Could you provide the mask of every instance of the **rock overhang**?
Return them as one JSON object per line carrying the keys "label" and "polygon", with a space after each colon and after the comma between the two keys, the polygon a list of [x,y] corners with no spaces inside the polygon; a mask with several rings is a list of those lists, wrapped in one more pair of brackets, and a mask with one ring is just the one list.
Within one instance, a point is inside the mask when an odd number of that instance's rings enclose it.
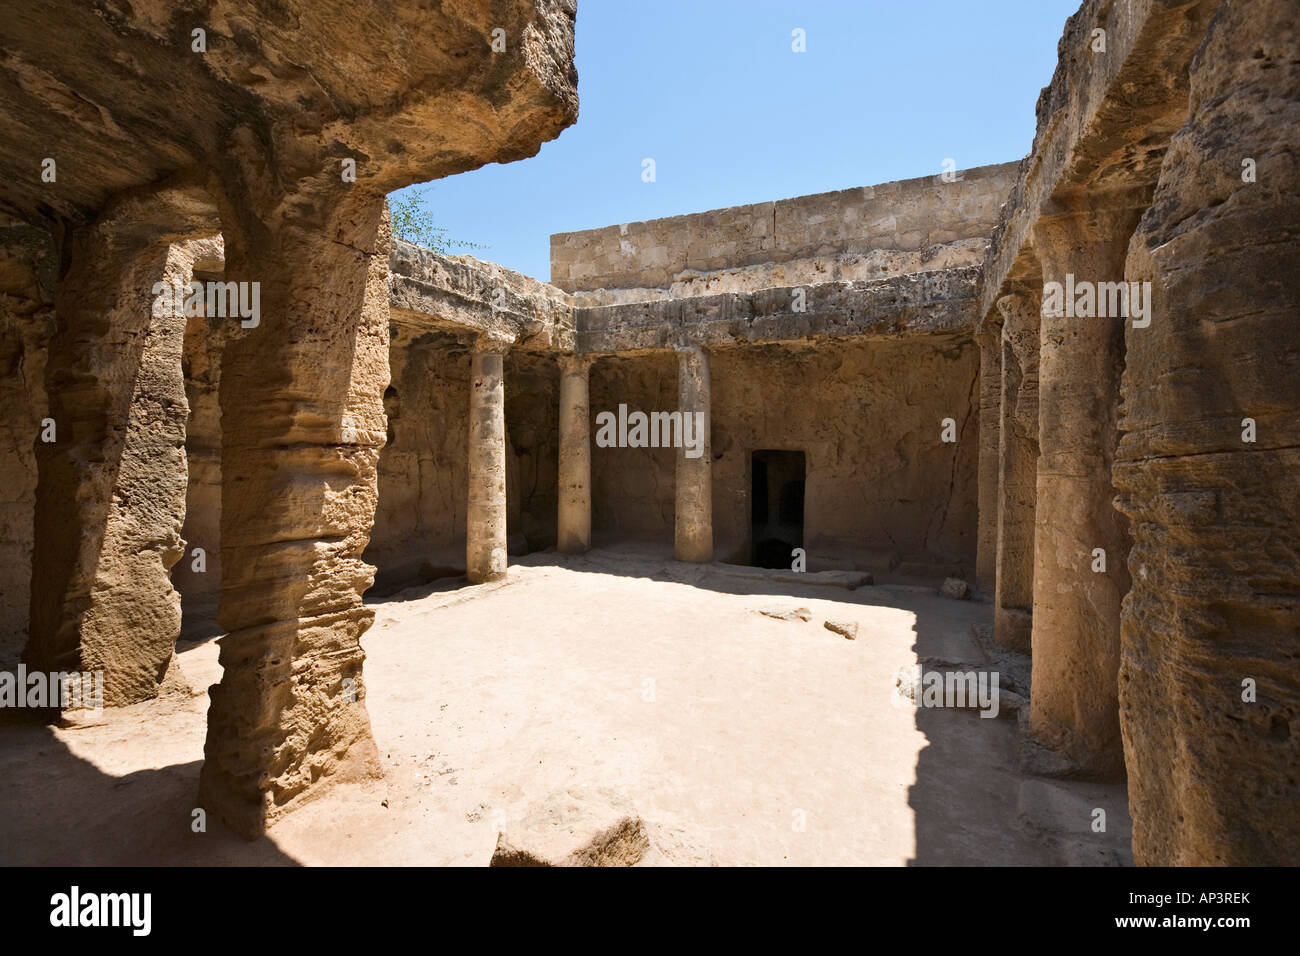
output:
{"label": "rock overhang", "polygon": [[[459,0],[451,4],[332,7],[305,0],[289,0],[251,14],[232,1],[205,4],[142,0],[131,5],[23,4],[7,12],[0,30],[0,100],[9,124],[0,159],[10,174],[0,186],[0,209],[34,223],[87,222],[118,192],[150,186],[185,171],[215,172],[236,140],[258,142],[266,188],[284,188],[355,159],[357,185],[377,194],[495,162],[525,159],[577,118],[576,72],[573,66],[574,0]],[[492,33],[504,30],[506,52],[491,51]],[[54,179],[42,178],[46,158],[54,160]]]}

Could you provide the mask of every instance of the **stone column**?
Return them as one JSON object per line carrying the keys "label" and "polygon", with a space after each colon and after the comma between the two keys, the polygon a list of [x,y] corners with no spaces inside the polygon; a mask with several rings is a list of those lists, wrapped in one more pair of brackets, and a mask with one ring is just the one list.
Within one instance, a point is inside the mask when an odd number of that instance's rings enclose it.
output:
{"label": "stone column", "polygon": [[467,528],[466,547],[467,577],[471,583],[477,584],[505,578],[507,570],[506,430],[504,412],[504,355],[509,343],[481,334],[475,345],[471,367],[471,389],[469,415]]}
{"label": "stone column", "polygon": [[999,473],[998,485],[995,608],[995,638],[1001,646],[1025,653],[1030,653],[1035,564],[1035,524],[1037,489],[1038,438],[1039,297],[1036,292],[1002,296],[996,304],[1002,318],[1000,333],[1001,371],[998,461]]}
{"label": "stone column", "polygon": [[1191,68],[1187,123],[1171,139],[1152,203],[1128,247],[1127,279],[1151,284],[1151,325],[1127,328],[1121,441],[1113,470],[1121,507],[1132,520],[1132,589],[1123,605],[1121,632],[1120,702],[1136,863],[1155,866],[1293,865],[1300,857],[1300,496],[1300,283],[1300,193],[1300,76],[1293,67],[1296,5],[1289,0],[1221,4]]}
{"label": "stone column", "polygon": [[991,593],[995,590],[998,516],[999,453],[1001,394],[1001,317],[993,314],[985,319],[975,337],[979,350],[979,400],[978,533],[976,581],[981,590]]}
{"label": "stone column", "polygon": [[685,440],[676,453],[675,498],[675,555],[678,560],[699,563],[713,561],[712,492],[711,472],[712,462],[710,438],[711,390],[708,358],[702,347],[678,347],[679,369],[679,408],[683,421],[683,433],[694,436],[696,447],[689,457]]}
{"label": "stone column", "polygon": [[589,549],[591,540],[591,444],[588,378],[591,359],[576,355],[561,356],[559,427],[557,549],[562,553],[582,553]]}
{"label": "stone column", "polygon": [[[1033,245],[1042,267],[1044,291],[1040,336],[1039,399],[1039,456],[1037,485],[1030,730],[1036,739],[1066,756],[1083,775],[1115,779],[1124,773],[1118,714],[1119,606],[1129,586],[1127,521],[1114,509],[1111,467],[1115,448],[1120,375],[1124,364],[1124,318],[1068,315],[1066,308],[1054,309],[1046,283],[1060,283],[1069,299],[1069,285],[1123,282],[1126,247],[1145,202],[1142,196],[1099,196],[1089,193],[1034,224]],[[1104,553],[1105,571],[1094,571],[1099,549]]]}
{"label": "stone column", "polygon": [[220,392],[222,442],[221,595],[219,619],[227,634],[220,640],[221,683],[212,687],[199,804],[245,836],[254,837],[302,799],[332,781],[380,773],[366,708],[360,639],[373,622],[374,612],[362,602],[375,570],[361,559],[372,527],[377,496],[377,461],[387,433],[382,397],[389,380],[388,227],[383,198],[324,174],[291,195],[271,193],[258,160],[248,140],[239,140],[227,156],[232,165],[242,158],[248,167],[227,169],[220,201],[228,283],[240,283],[250,306],[256,289],[257,315],[227,318],[234,332],[223,353]]}
{"label": "stone column", "polygon": [[181,365],[185,320],[182,308],[192,264],[180,242],[173,197],[163,193],[124,201],[90,225],[74,229],[66,239],[65,254],[69,267],[55,287],[56,332],[50,343],[46,379],[54,441],[45,442],[33,434],[38,471],[35,509],[30,634],[24,657],[29,669],[45,671],[103,671],[104,704],[123,705],[155,697],[170,670],[179,682],[173,651],[180,628],[180,600],[167,575],[185,547],[179,533],[184,519],[186,484],[185,429],[188,410]]}

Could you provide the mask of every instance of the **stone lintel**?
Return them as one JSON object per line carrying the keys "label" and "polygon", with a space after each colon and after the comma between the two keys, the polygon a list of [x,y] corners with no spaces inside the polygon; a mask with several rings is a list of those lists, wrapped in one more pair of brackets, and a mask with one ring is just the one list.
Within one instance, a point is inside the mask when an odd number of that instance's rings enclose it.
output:
{"label": "stone lintel", "polygon": [[526,349],[573,349],[573,309],[562,291],[498,265],[466,257],[446,256],[404,241],[395,241],[390,263],[390,305],[401,321],[414,327],[429,330],[459,330],[508,338]]}
{"label": "stone lintel", "polygon": [[978,267],[962,267],[956,269],[899,276],[888,279],[829,283],[745,292],[576,309],[579,347],[583,352],[616,352],[643,349],[668,349],[684,344],[716,346],[740,343],[753,344],[831,338],[947,333],[974,329]]}

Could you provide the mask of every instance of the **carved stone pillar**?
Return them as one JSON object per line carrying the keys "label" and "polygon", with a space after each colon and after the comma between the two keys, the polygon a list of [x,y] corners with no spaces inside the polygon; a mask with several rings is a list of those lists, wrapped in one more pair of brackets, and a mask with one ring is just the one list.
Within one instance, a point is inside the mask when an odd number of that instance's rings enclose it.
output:
{"label": "carved stone pillar", "polygon": [[[1116,425],[1126,317],[1102,314],[1102,283],[1123,282],[1126,247],[1146,200],[1140,196],[1100,197],[1088,194],[1054,215],[1046,215],[1034,225],[1033,245],[1042,266],[1044,290],[1040,335],[1039,396],[1039,448],[1036,517],[1033,623],[1033,680],[1029,729],[1038,740],[1068,757],[1083,774],[1114,779],[1124,772],[1118,712],[1119,606],[1129,586],[1127,521],[1115,510],[1111,468],[1117,440]],[[1085,308],[1088,283],[1094,292],[1091,310]]]}
{"label": "carved stone pillar", "polygon": [[699,563],[713,561],[712,494],[711,468],[712,462],[710,439],[711,391],[708,356],[701,347],[684,347],[677,350],[679,361],[679,408],[683,421],[683,433],[689,428],[697,441],[694,448],[687,448],[685,443],[676,450],[675,554],[678,560]]}
{"label": "carved stone pillar", "polygon": [[584,356],[568,355],[561,357],[559,432],[557,548],[561,553],[583,553],[591,547],[591,444],[589,398],[589,372],[591,360]]}
{"label": "carved stone pillar", "polygon": [[482,334],[477,341],[472,355],[468,453],[469,486],[467,504],[466,568],[469,581],[476,584],[505,578],[507,571],[506,438],[504,384],[504,354],[509,344]]}

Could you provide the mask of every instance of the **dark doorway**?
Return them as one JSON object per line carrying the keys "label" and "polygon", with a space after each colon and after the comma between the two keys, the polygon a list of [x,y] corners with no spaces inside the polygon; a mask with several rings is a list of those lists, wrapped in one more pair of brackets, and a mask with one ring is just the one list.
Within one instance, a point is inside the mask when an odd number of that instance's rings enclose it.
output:
{"label": "dark doorway", "polygon": [[752,565],[767,568],[791,568],[793,561],[793,549],[803,547],[805,473],[806,469],[805,454],[801,451],[771,450],[756,450],[751,455],[751,517]]}

